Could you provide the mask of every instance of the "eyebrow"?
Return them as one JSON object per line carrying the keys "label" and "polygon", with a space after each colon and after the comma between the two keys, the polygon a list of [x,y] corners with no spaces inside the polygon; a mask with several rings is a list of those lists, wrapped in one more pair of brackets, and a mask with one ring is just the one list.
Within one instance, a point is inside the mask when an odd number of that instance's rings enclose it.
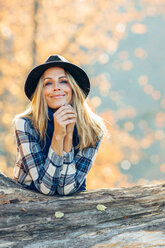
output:
{"label": "eyebrow", "polygon": [[[45,81],[47,79],[53,79],[51,77],[47,77],[43,79]],[[64,78],[68,78],[65,76],[60,76],[59,79]]]}

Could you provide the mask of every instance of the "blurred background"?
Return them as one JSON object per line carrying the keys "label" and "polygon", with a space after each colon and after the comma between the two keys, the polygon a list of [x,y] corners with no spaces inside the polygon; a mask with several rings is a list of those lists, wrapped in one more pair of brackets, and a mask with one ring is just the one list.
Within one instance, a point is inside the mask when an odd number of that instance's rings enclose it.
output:
{"label": "blurred background", "polygon": [[15,115],[24,111],[29,102],[24,93],[24,84],[27,74],[34,66],[44,62],[50,54],[60,54],[85,69],[91,80],[92,88],[88,101],[92,109],[106,120],[109,134],[104,138],[94,164],[89,174],[87,183],[88,189],[127,186],[136,184],[155,184],[165,181],[165,0],[54,0],[0,0],[0,111],[1,115],[0,122],[0,170],[12,178],[13,169],[16,159],[16,150],[14,132],[11,122]]}

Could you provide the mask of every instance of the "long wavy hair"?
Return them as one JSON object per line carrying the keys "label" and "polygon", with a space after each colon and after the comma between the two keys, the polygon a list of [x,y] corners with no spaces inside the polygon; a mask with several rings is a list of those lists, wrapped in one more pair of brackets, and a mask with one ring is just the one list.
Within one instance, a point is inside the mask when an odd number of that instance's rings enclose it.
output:
{"label": "long wavy hair", "polygon": [[[102,118],[94,113],[87,104],[84,92],[81,89],[78,85],[75,80],[70,73],[66,72],[67,79],[72,89],[72,100],[71,105],[76,110],[77,116],[76,125],[79,137],[79,143],[76,148],[82,149],[91,146],[93,146],[106,130],[104,122]],[[15,117],[18,118],[24,117],[30,119],[36,131],[40,133],[40,138],[46,140],[46,134],[48,119],[49,119],[48,112],[48,108],[43,92],[43,77],[42,75],[38,83],[35,91],[32,97],[32,100],[28,109],[24,112]]]}

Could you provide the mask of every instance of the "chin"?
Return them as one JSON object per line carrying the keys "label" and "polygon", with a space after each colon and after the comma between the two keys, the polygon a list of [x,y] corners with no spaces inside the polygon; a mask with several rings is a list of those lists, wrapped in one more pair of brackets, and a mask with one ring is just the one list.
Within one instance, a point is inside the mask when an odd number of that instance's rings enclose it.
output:
{"label": "chin", "polygon": [[53,110],[57,110],[58,109],[66,103],[62,103],[64,104],[52,105],[54,106],[48,106]]}
{"label": "chin", "polygon": [[66,104],[70,104],[70,101],[66,102],[67,101],[61,101],[60,103],[60,101],[57,103],[58,102],[54,103],[56,102],[52,103],[52,102],[48,105],[49,107],[50,108],[54,110],[56,110],[60,108],[62,106]]}

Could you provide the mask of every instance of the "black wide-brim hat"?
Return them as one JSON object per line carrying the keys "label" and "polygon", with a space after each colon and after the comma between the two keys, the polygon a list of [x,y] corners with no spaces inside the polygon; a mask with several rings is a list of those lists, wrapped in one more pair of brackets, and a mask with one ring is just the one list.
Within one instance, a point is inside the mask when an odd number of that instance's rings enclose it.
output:
{"label": "black wide-brim hat", "polygon": [[44,72],[46,70],[51,67],[60,67],[71,74],[80,88],[82,89],[86,97],[89,93],[90,89],[90,82],[88,77],[84,70],[77,66],[69,62],[63,57],[59,55],[52,55],[42,64],[32,69],[27,77],[24,88],[26,96],[31,100],[31,99],[36,88],[40,78]]}

